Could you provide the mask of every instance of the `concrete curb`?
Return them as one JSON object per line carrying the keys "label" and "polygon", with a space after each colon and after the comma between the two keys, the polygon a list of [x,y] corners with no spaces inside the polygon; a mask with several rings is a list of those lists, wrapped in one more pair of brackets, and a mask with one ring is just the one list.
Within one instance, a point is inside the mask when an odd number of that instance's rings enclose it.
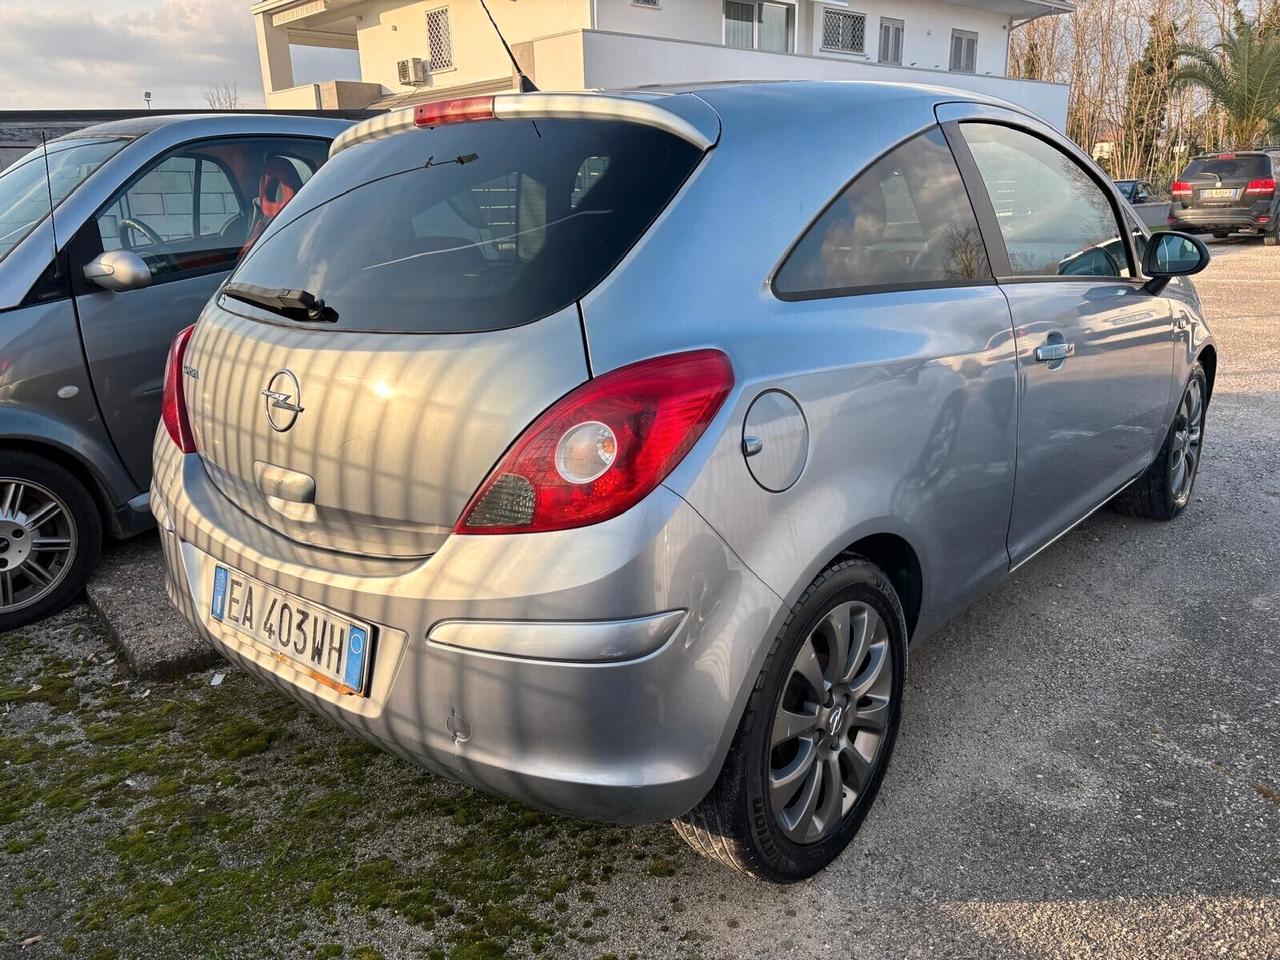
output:
{"label": "concrete curb", "polygon": [[150,679],[170,678],[204,669],[224,661],[217,651],[200,638],[171,604],[164,588],[162,551],[155,534],[146,534],[132,540],[106,546],[99,565],[86,589],[89,606],[103,621],[113,642],[121,651],[127,663],[139,677]]}

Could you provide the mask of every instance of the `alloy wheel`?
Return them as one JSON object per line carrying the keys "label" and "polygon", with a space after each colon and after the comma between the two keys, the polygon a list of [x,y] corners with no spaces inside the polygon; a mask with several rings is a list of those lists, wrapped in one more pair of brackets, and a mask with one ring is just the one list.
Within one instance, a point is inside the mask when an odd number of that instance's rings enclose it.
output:
{"label": "alloy wheel", "polygon": [[74,520],[65,502],[43,485],[24,479],[0,477],[0,611],[9,612],[34,604],[55,589],[67,575],[77,547],[77,535]]}
{"label": "alloy wheel", "polygon": [[1205,410],[1202,382],[1194,376],[1190,381],[1180,404],[1174,427],[1171,452],[1169,457],[1170,489],[1176,505],[1181,508],[1189,499],[1200,459]]}
{"label": "alloy wheel", "polygon": [[831,835],[868,788],[877,769],[889,727],[894,676],[888,629],[880,615],[867,603],[856,601],[837,604],[821,618],[801,645],[790,666],[771,727],[768,792],[775,822],[787,838],[798,844],[814,844]]}

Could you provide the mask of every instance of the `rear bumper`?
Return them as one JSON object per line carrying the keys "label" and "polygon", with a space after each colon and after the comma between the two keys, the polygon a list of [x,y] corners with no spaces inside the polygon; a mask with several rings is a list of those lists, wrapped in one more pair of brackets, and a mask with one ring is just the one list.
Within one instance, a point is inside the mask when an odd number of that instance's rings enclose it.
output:
{"label": "rear bumper", "polygon": [[[431,770],[541,808],[620,823],[659,820],[685,813],[712,787],[782,603],[755,577],[690,506],[662,486],[624,517],[580,530],[528,535],[452,537],[428,560],[376,560],[317,550],[279,536],[220,497],[197,456],[182,456],[160,431],[151,501],[160,521],[170,598],[197,630],[230,659],[314,711],[383,747]],[[215,562],[232,566],[275,587],[378,625],[367,697],[344,695],[274,657],[271,651],[207,618]]]}
{"label": "rear bumper", "polygon": [[1238,231],[1261,232],[1275,228],[1275,222],[1268,209],[1258,210],[1247,207],[1210,207],[1180,208],[1175,205],[1171,208],[1169,226],[1174,229],[1188,231]]}

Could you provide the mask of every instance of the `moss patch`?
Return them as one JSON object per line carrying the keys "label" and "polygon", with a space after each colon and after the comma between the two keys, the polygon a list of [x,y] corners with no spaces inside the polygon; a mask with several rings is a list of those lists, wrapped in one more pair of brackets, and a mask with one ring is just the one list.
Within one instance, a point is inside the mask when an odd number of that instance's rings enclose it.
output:
{"label": "moss patch", "polygon": [[236,671],[215,688],[205,675],[167,683],[138,683],[107,662],[72,661],[26,636],[12,644],[0,637],[0,708],[23,718],[22,726],[0,726],[0,847],[14,864],[46,864],[12,886],[0,948],[37,931],[69,957],[136,956],[136,944],[162,944],[164,955],[199,957],[275,956],[369,960],[402,956],[455,960],[562,954],[571,941],[583,946],[604,941],[595,927],[609,912],[595,904],[595,887],[620,875],[670,877],[682,850],[665,831],[634,831],[555,818],[434,778],[345,734]]}

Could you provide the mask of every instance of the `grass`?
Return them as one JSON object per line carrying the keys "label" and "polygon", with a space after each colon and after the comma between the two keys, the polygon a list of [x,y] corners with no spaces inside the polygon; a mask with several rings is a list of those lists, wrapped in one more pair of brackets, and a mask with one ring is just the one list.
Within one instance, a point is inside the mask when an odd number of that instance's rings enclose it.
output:
{"label": "grass", "polygon": [[[0,946],[38,934],[70,958],[275,956],[388,960],[394,956],[471,960],[531,955],[559,956],[570,944],[584,949],[604,939],[596,928],[609,913],[594,903],[597,883],[672,876],[687,859],[676,840],[664,829],[630,830],[559,819],[434,778],[339,731],[234,671],[216,688],[203,675],[169,683],[139,684],[112,665],[67,657],[63,645],[8,634],[0,644],[0,841],[6,874],[20,877],[0,898],[5,914]],[[163,945],[155,952],[137,952],[137,944]]]}

